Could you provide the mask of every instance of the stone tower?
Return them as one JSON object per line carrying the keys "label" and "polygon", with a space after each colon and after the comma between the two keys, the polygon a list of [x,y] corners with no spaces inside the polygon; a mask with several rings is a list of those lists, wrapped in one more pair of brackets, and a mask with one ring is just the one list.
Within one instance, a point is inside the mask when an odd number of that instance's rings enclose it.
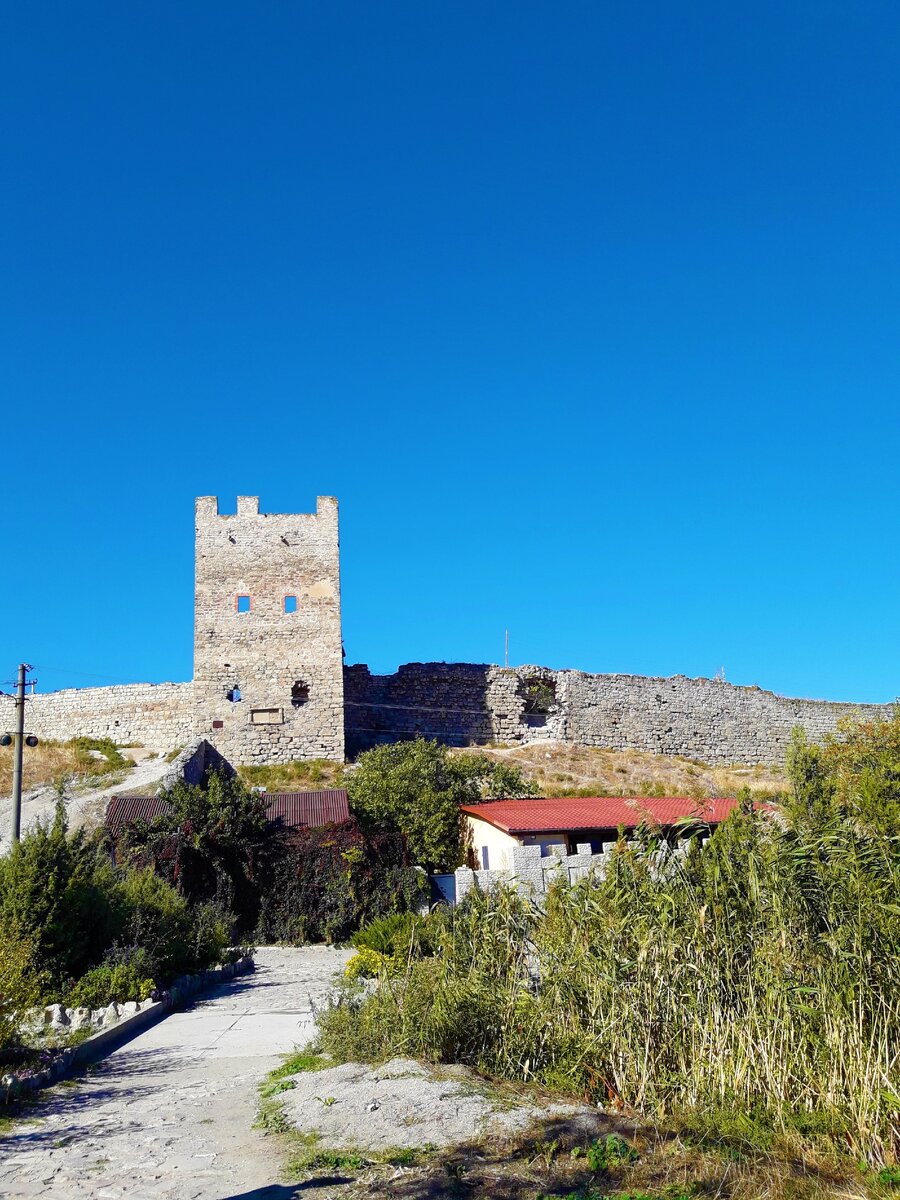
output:
{"label": "stone tower", "polygon": [[194,735],[207,737],[234,763],[275,762],[318,757],[344,759],[342,642],[340,600],[338,508],[336,498],[318,497],[316,514],[260,514],[258,497],[238,497],[236,515],[219,514],[217,497],[199,497],[196,502],[195,625],[194,658]]}

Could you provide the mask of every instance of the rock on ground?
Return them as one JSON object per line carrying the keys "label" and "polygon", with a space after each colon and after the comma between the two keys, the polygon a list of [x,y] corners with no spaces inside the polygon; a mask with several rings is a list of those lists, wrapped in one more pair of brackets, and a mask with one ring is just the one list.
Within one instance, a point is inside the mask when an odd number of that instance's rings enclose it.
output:
{"label": "rock on ground", "polygon": [[547,1117],[563,1117],[575,1123],[583,1119],[590,1128],[596,1117],[596,1110],[577,1105],[549,1104],[541,1106],[524,1099],[513,1105],[505,1095],[501,1103],[484,1083],[461,1067],[430,1069],[413,1060],[398,1058],[376,1067],[351,1063],[291,1076],[293,1088],[279,1095],[285,1115],[300,1133],[318,1135],[323,1147],[377,1152],[430,1147],[441,1148],[479,1140],[486,1135],[500,1138],[523,1132]]}

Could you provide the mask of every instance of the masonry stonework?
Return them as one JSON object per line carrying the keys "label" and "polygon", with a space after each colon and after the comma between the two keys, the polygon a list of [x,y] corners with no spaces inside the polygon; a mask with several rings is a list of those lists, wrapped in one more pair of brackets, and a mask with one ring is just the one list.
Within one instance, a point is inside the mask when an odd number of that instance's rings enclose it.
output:
{"label": "masonry stonework", "polygon": [[69,689],[43,694],[39,693],[28,699],[26,710],[27,730],[44,739],[64,740],[78,736],[107,737],[119,744],[137,743],[167,749],[184,745],[191,740],[193,725],[193,687],[191,683],[159,683]]}
{"label": "masonry stonework", "polygon": [[[364,665],[350,666],[345,673],[346,743],[350,755],[375,745],[423,735],[457,746],[482,742],[531,743],[546,739],[614,749],[637,749],[670,756],[680,755],[709,763],[770,763],[782,759],[794,726],[802,726],[815,741],[836,730],[841,718],[884,719],[893,714],[893,705],[850,704],[785,698],[755,687],[741,687],[714,680],[594,674],[529,666],[514,668],[466,664],[405,664],[393,675],[373,676]],[[537,709],[530,699],[536,694],[542,699]]]}
{"label": "masonry stonework", "polygon": [[207,738],[228,758],[236,762],[278,762],[315,757],[344,759],[343,681],[337,500],[319,496],[316,514],[262,514],[256,497],[238,497],[236,515],[220,515],[216,497],[200,497],[196,503],[194,690],[193,735]]}
{"label": "masonry stonework", "polygon": [[315,514],[264,514],[256,497],[238,497],[236,514],[221,514],[215,496],[196,500],[194,683],[144,684],[70,690],[34,696],[27,709],[29,731],[48,739],[98,735],[168,750],[204,738],[234,763],[275,762],[322,757],[339,760],[376,745],[422,735],[452,745],[556,741],[616,749],[636,749],[718,763],[770,763],[782,759],[793,728],[801,725],[815,741],[836,730],[841,717],[887,718],[893,705],[849,704],[785,698],[763,690],[706,679],[662,678],[480,664],[410,663],[387,675],[373,675],[365,665],[343,667],[337,500],[319,496]]}

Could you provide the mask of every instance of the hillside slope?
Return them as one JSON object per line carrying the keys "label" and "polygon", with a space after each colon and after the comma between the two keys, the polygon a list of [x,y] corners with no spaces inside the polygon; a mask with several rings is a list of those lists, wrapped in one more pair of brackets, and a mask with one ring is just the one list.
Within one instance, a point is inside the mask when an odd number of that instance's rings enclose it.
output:
{"label": "hillside slope", "polygon": [[684,795],[707,797],[734,795],[743,787],[770,793],[783,791],[788,786],[781,767],[739,765],[715,767],[684,758],[662,756],[636,750],[610,750],[575,746],[567,743],[544,742],[535,744],[500,747],[478,747],[473,750],[518,767],[535,783],[535,793],[548,796],[585,795],[627,795],[631,796]]}

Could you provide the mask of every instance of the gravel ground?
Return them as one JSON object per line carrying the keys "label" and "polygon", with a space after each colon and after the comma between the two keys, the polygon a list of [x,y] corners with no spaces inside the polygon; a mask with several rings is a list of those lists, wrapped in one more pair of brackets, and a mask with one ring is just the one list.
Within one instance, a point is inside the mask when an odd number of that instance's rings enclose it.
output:
{"label": "gravel ground", "polygon": [[500,1102],[462,1067],[432,1071],[413,1060],[397,1058],[375,1068],[353,1063],[292,1076],[293,1088],[280,1096],[286,1118],[302,1133],[319,1135],[322,1146],[334,1149],[356,1149],[373,1152],[398,1149],[453,1146],[482,1139],[486,1135],[503,1138],[523,1132],[537,1122],[556,1117],[594,1120],[597,1110],[562,1104],[535,1105],[524,1101],[513,1106],[506,1097]]}

